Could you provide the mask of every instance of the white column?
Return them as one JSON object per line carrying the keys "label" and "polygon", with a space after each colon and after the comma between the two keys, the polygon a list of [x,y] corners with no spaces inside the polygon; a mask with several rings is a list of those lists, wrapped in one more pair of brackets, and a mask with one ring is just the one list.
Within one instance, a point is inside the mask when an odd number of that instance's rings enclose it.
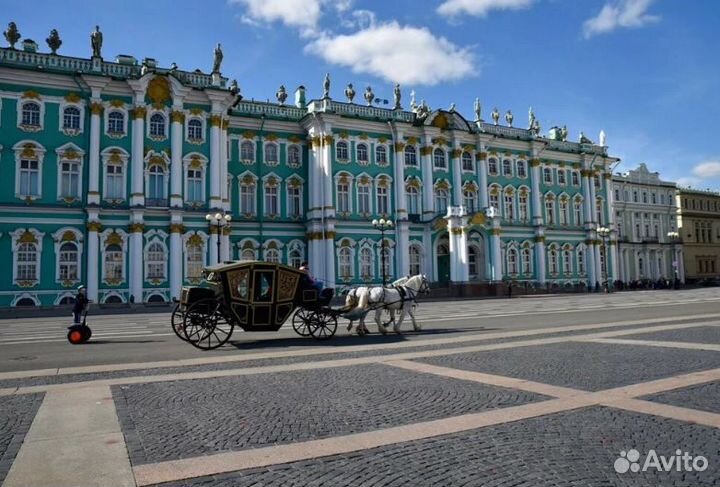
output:
{"label": "white column", "polygon": [[98,259],[98,247],[99,243],[98,236],[98,232],[100,228],[100,223],[96,222],[88,222],[87,226],[88,230],[86,270],[87,276],[87,285],[88,299],[96,303],[98,302],[98,286],[100,267]]}
{"label": "white column", "polygon": [[531,194],[532,206],[531,208],[533,225],[544,225],[543,215],[542,196],[540,190],[540,180],[541,178],[540,163],[539,159],[533,158],[530,162],[531,166],[530,170],[531,184]]}
{"label": "white column", "polygon": [[406,221],[398,221],[395,231],[396,235],[396,245],[394,255],[395,255],[396,273],[397,277],[405,276],[409,274],[409,223]]}
{"label": "white column", "polygon": [[479,198],[480,208],[485,210],[488,206],[488,192],[487,169],[487,156],[481,143],[478,151],[473,156],[475,162],[475,166],[477,171],[477,175],[480,187]]}
{"label": "white column", "polygon": [[685,283],[685,277],[684,256],[684,252],[682,249],[678,251],[678,270],[679,278],[681,283]]}
{"label": "white column", "polygon": [[[216,265],[218,262],[218,254],[217,250],[218,236],[217,229],[213,228],[210,233],[210,236],[208,246],[208,265]],[[259,255],[259,259],[262,260],[262,255],[263,254]]]}
{"label": "white column", "polygon": [[[464,226],[463,216],[453,216],[448,219],[448,228],[450,248],[450,279],[454,282],[465,282],[469,280],[468,258],[467,251],[467,235]],[[452,211],[457,211],[458,207],[453,207]]]}
{"label": "white column", "polygon": [[585,170],[581,170],[582,192],[584,200],[585,218],[585,224],[590,223],[594,220],[593,213],[593,207],[594,201],[592,200],[591,185],[589,175],[591,171]]}
{"label": "white column", "polygon": [[133,122],[131,166],[131,206],[144,206],[144,121],[146,113],[146,109],[144,105],[135,105],[133,116]]}
{"label": "white column", "polygon": [[[395,212],[397,220],[403,220],[407,219],[407,204],[404,180],[404,151],[403,151],[405,144],[401,142],[402,138],[402,133],[398,133],[396,141],[394,145],[394,182],[395,206]],[[397,274],[401,276],[406,274]]]}
{"label": "white column", "polygon": [[427,145],[420,148],[421,155],[422,167],[423,193],[423,213],[434,215],[435,211],[434,204],[434,186],[432,166],[432,146]]}
{"label": "white column", "polygon": [[230,260],[230,227],[224,227],[220,236],[221,240],[221,262],[225,261]]}
{"label": "white column", "polygon": [[[603,252],[602,243],[595,245],[595,252],[596,274],[596,280],[602,285],[604,274],[602,270],[602,263],[601,258],[603,257],[607,258],[606,254],[601,257],[601,252]],[[607,261],[606,264],[607,267]]]}
{"label": "white column", "polygon": [[100,99],[92,98],[91,103],[89,154],[88,181],[88,196],[87,201],[89,205],[100,204],[99,180],[100,168],[100,144],[101,122],[100,118],[103,110],[103,106]]}
{"label": "white column", "polygon": [[597,273],[596,260],[596,247],[594,243],[590,243],[587,247],[587,263],[588,275],[589,287],[594,289],[596,282],[599,281]]}
{"label": "white column", "polygon": [[227,147],[229,119],[223,119],[220,134],[220,158],[221,162],[220,167],[220,193],[223,204],[223,208],[229,211],[230,209],[227,178],[228,172],[228,152]]}
{"label": "white column", "polygon": [[596,194],[594,181],[594,177],[591,177],[588,179],[590,191],[590,202],[589,206],[591,215],[592,217],[590,221],[594,222],[598,224],[602,223],[596,219]]}
{"label": "white column", "polygon": [[615,230],[615,216],[613,208],[614,204],[614,194],[611,186],[612,174],[608,172],[602,175],[605,184],[606,204],[605,208],[607,212],[608,218],[607,224],[605,226],[611,229],[611,230]]}
{"label": "white column", "polygon": [[544,285],[546,282],[547,269],[546,264],[546,249],[543,236],[538,238],[534,246],[535,257],[536,267],[536,279],[539,283]]}
{"label": "white column", "polygon": [[183,196],[182,182],[184,170],[182,166],[183,129],[184,115],[182,111],[176,110],[171,113],[171,179],[170,202],[170,207],[183,207]]}
{"label": "white column", "polygon": [[182,286],[182,257],[183,253],[182,248],[181,233],[183,229],[181,224],[171,224],[170,229],[170,270],[169,274],[170,280],[170,292],[171,298],[179,299]]}
{"label": "white column", "polygon": [[332,166],[332,143],[334,139],[329,128],[327,130],[328,135],[323,136],[323,144],[321,149],[320,170],[319,176],[322,184],[322,211],[326,218],[329,216],[334,216],[333,205],[333,189]]}
{"label": "white column", "polygon": [[501,281],[503,277],[502,272],[502,261],[501,244],[499,222],[499,218],[493,218],[493,226],[491,230],[491,235],[490,239],[492,254],[492,281]]}
{"label": "white column", "polygon": [[130,233],[130,253],[129,258],[130,294],[133,295],[135,303],[143,303],[143,225],[140,223],[131,224]]}
{"label": "white column", "polygon": [[220,157],[220,126],[222,122],[220,114],[215,113],[210,118],[211,127],[210,132],[210,198],[209,200],[210,208],[221,208],[220,177],[220,168],[221,164]]}
{"label": "white column", "polygon": [[324,278],[325,282],[323,283],[325,287],[335,288],[336,284],[335,250],[334,239],[330,238],[324,240],[323,250],[323,254],[325,257],[325,271]]}
{"label": "white column", "polygon": [[613,241],[613,244],[609,245],[609,253],[611,257],[612,266],[608,268],[610,271],[610,275],[609,280],[612,282],[619,279],[620,274],[619,271],[619,257],[618,250],[617,241]]}
{"label": "white column", "polygon": [[461,159],[462,149],[456,144],[455,147],[450,151],[452,167],[452,179],[453,183],[452,200],[452,205],[457,206],[463,206],[462,189],[462,177]]}

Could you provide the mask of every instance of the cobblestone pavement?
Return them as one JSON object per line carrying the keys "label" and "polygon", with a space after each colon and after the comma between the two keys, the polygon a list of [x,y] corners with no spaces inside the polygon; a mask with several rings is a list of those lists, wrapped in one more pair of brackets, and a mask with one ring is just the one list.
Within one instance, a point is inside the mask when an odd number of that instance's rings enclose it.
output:
{"label": "cobblestone pavement", "polygon": [[390,447],[378,448],[351,455],[332,457],[179,482],[159,484],[163,487],[246,487],[263,485],[294,486],[428,486],[492,486],[565,487],[586,486],[691,487],[720,485],[718,465],[703,472],[658,472],[655,468],[642,472],[617,473],[613,465],[622,452],[635,449],[642,453],[641,462],[652,448],[660,455],[671,456],[679,448],[692,454],[716,458],[720,447],[720,430],[606,408],[595,407],[575,412],[564,413],[431,439],[404,443]]}
{"label": "cobblestone pavement", "polygon": [[628,339],[668,341],[687,342],[709,344],[716,344],[720,345],[720,327],[711,326],[677,330],[650,333],[638,334],[623,336],[623,338]]}
{"label": "cobblestone pavement", "polygon": [[[717,343],[719,314],[646,322],[634,316],[607,326],[574,327],[559,331],[552,324],[500,336],[472,334],[460,329],[410,336],[395,342],[375,336],[303,355],[303,349],[274,346],[237,350],[251,360],[239,360],[209,353],[183,367],[160,362],[114,371],[95,366],[54,376],[51,370],[3,375],[0,384],[0,478],[7,477],[3,487],[27,487],[27,472],[47,471],[44,485],[78,487],[107,485],[180,487],[271,486],[488,486],[556,487],[637,486],[688,487],[720,485],[720,351],[705,344]],[[685,471],[674,464],[666,471],[621,471],[626,457],[633,461],[637,449],[640,467],[652,452],[677,462],[676,451],[707,458],[707,469]],[[69,438],[47,453],[42,449],[55,423]],[[39,467],[37,458],[53,459]],[[30,431],[24,444],[19,436]]]}
{"label": "cobblestone pavement", "polygon": [[[548,398],[540,395],[411,372],[380,365],[372,365],[361,368],[347,367],[314,371],[216,379],[113,387],[113,393],[133,463],[138,464],[311,439],[342,435],[527,403]],[[198,414],[187,414],[190,409]]]}
{"label": "cobblestone pavement", "polygon": [[25,436],[28,431],[42,401],[43,394],[30,394],[13,397],[0,397],[0,485],[3,482],[19,450]]}
{"label": "cobblestone pavement", "polygon": [[703,384],[648,396],[641,398],[643,399],[671,405],[707,411],[714,413],[720,414],[720,382],[714,382]]}
{"label": "cobblestone pavement", "polygon": [[720,353],[694,350],[661,349],[639,346],[597,344],[593,343],[564,343],[468,354],[459,354],[418,360],[436,365],[501,375],[591,391],[595,391],[677,375],[683,373],[720,367]]}

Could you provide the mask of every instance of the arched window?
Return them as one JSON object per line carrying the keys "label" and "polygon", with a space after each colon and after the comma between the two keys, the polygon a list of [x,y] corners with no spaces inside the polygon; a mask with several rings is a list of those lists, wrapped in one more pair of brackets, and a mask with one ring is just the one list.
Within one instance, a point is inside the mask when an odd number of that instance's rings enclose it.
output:
{"label": "arched window", "polygon": [[247,162],[254,161],[255,158],[254,155],[255,150],[254,143],[246,140],[242,142],[240,147],[241,149],[241,161]]}
{"label": "arched window", "polygon": [[532,269],[531,252],[530,248],[525,247],[521,251],[521,265],[523,275],[528,276],[532,274]]}
{"label": "arched window", "polygon": [[350,200],[349,183],[346,181],[342,180],[337,182],[337,211],[341,213],[350,213]]}
{"label": "arched window", "polygon": [[269,165],[274,165],[278,164],[278,145],[274,143],[267,143],[264,148],[264,162]]}
{"label": "arched window", "polygon": [[352,268],[351,253],[351,249],[347,247],[343,247],[339,250],[338,257],[338,270],[340,279],[349,280],[352,278]]}
{"label": "arched window", "polygon": [[491,175],[497,175],[498,173],[498,164],[497,159],[491,157],[488,161],[488,174]]}
{"label": "arched window", "polygon": [[116,110],[112,111],[108,114],[108,133],[112,135],[121,135],[125,133],[125,121],[124,114],[121,112]]}
{"label": "arched window", "polygon": [[151,137],[161,138],[165,137],[165,116],[159,113],[156,113],[151,116],[149,125],[150,133]]}
{"label": "arched window", "polygon": [[569,214],[568,201],[565,199],[560,199],[559,208],[559,221],[560,225],[568,225],[569,221]]}
{"label": "arched window", "polygon": [[19,178],[19,195],[24,196],[39,196],[40,182],[40,165],[38,159],[20,159]]}
{"label": "arched window", "polygon": [[288,147],[288,165],[295,168],[301,166],[301,158],[300,147],[292,145]]}
{"label": "arched window", "polygon": [[72,107],[66,107],[63,112],[63,129],[78,130],[80,129],[80,110],[76,107],[70,106]]}
{"label": "arched window", "polygon": [[555,202],[553,198],[546,198],[545,202],[546,214],[546,221],[547,225],[555,225]]}
{"label": "arched window", "polygon": [[582,211],[582,200],[578,199],[575,199],[574,203],[574,224],[579,226],[583,224]]}
{"label": "arched window", "polygon": [[165,301],[164,297],[160,294],[153,294],[148,298],[148,302],[155,303],[161,303],[165,302]]}
{"label": "arched window", "polygon": [[300,250],[296,249],[290,250],[288,255],[289,265],[293,267],[298,268],[301,266],[302,262],[302,256]]}
{"label": "arched window", "polygon": [[387,160],[387,151],[386,147],[382,145],[378,145],[375,152],[376,164],[380,165],[381,166],[386,166],[388,161]]}
{"label": "arched window", "polygon": [[551,184],[553,183],[552,172],[551,168],[547,167],[546,167],[544,168],[543,169],[543,180],[545,184]]}
{"label": "arched window", "polygon": [[34,300],[30,298],[22,298],[16,302],[15,306],[18,307],[34,307],[36,304]]}
{"label": "arched window", "polygon": [[417,275],[421,273],[421,252],[418,246],[412,245],[409,249],[409,275]]}
{"label": "arched window", "polygon": [[187,279],[197,280],[202,277],[203,265],[203,247],[201,243],[188,243],[186,251],[187,263]]}
{"label": "arched window", "polygon": [[71,296],[64,296],[59,302],[58,304],[61,305],[73,305],[75,302],[75,298]]}
{"label": "arched window", "polygon": [[22,125],[26,126],[35,127],[40,127],[40,104],[33,102],[25,102],[22,106],[22,110],[21,121]]}
{"label": "arched window", "polygon": [[192,141],[201,141],[203,138],[202,121],[197,119],[191,119],[188,123],[188,138]]}
{"label": "arched window", "polygon": [[369,279],[373,277],[372,253],[371,248],[365,247],[360,250],[360,274],[363,279]]}
{"label": "arched window", "polygon": [[273,248],[271,248],[266,250],[265,255],[265,261],[271,263],[280,263],[280,255],[278,250]]}
{"label": "arched window", "polygon": [[472,157],[470,153],[466,151],[463,151],[461,158],[462,162],[462,170],[465,171],[474,171],[474,166]]}
{"label": "arched window", "polygon": [[448,191],[443,188],[435,188],[435,208],[436,212],[442,213],[446,213],[448,202]]}
{"label": "arched window", "polygon": [[357,153],[357,160],[359,163],[363,163],[367,164],[368,162],[368,152],[367,145],[363,143],[359,143],[361,144],[358,144],[356,149]]}
{"label": "arched window", "polygon": [[241,253],[240,260],[245,261],[251,261],[255,260],[255,251],[251,249],[244,249]]}
{"label": "arched window", "polygon": [[479,275],[478,268],[478,249],[473,245],[468,246],[468,269],[469,277],[477,279]]}
{"label": "arched window", "polygon": [[360,183],[357,185],[358,199],[358,213],[363,214],[368,214],[371,212],[370,205],[370,184],[364,184]]}
{"label": "arched window", "polygon": [[526,166],[525,161],[523,160],[518,160],[516,163],[516,168],[517,176],[521,178],[523,178],[527,177]]}
{"label": "arched window", "polygon": [[74,281],[78,280],[78,249],[76,244],[71,242],[64,242],[59,249],[59,280],[64,281]]}
{"label": "arched window", "polygon": [[549,253],[549,269],[551,274],[558,274],[559,272],[558,251],[552,247]]}
{"label": "arched window", "polygon": [[504,195],[504,218],[508,220],[513,220],[515,216],[514,207],[514,194],[505,190]]}
{"label": "arched window", "polygon": [[152,205],[158,205],[165,197],[165,171],[163,167],[157,164],[153,164],[149,169],[148,186],[148,197],[151,201],[147,204]]}
{"label": "arched window", "polygon": [[112,280],[123,280],[123,252],[121,247],[116,244],[106,246],[105,253],[104,271],[105,279]]}
{"label": "arched window", "polygon": [[189,168],[187,171],[187,188],[186,201],[191,202],[200,202],[204,200],[203,193],[203,174],[201,169],[197,168]]}
{"label": "arched window", "polygon": [[336,143],[336,159],[346,161],[348,160],[348,146],[347,142],[343,141],[340,141]]}
{"label": "arched window", "polygon": [[270,216],[277,216],[279,213],[279,199],[278,184],[266,184],[264,188],[265,189],[264,206],[264,214]]}
{"label": "arched window", "polygon": [[528,196],[527,192],[521,191],[518,197],[518,204],[519,212],[518,217],[521,222],[526,222],[529,220],[528,205]]}
{"label": "arched window", "polygon": [[466,212],[474,212],[477,208],[477,194],[476,190],[472,187],[467,187],[463,189],[463,203],[466,208]]}
{"label": "arched window", "polygon": [[73,198],[80,196],[80,164],[77,162],[65,161],[61,163],[61,168],[60,197]]}
{"label": "arched window", "polygon": [[407,206],[407,210],[409,214],[419,214],[419,189],[413,186],[407,186],[406,189]]}
{"label": "arched window", "polygon": [[562,251],[563,265],[563,270],[565,274],[570,275],[572,272],[572,265],[571,252],[569,249],[565,249]]}
{"label": "arched window", "polygon": [[146,279],[165,279],[166,257],[164,247],[158,242],[153,242],[148,248],[146,258]]}
{"label": "arched window", "polygon": [[585,266],[585,253],[584,249],[578,249],[577,252],[577,266],[578,274],[583,275],[584,275],[586,271]]}
{"label": "arched window", "polygon": [[39,254],[37,247],[34,243],[21,243],[17,251],[17,281],[34,281],[38,279],[37,271]]}
{"label": "arched window", "polygon": [[514,275],[518,275],[518,256],[517,251],[514,247],[510,247],[507,251],[507,266],[508,274]]}
{"label": "arched window", "polygon": [[122,303],[122,299],[118,296],[113,294],[108,296],[104,299],[104,303],[109,304],[118,304]]}
{"label": "arched window", "polygon": [[434,168],[439,169],[446,169],[447,165],[446,164],[446,156],[445,151],[437,147],[433,152]]}
{"label": "arched window", "polygon": [[109,162],[106,167],[106,176],[105,197],[109,199],[124,199],[125,195],[124,186],[123,165],[120,163],[115,163]]}
{"label": "arched window", "polygon": [[415,146],[406,146],[404,150],[404,156],[405,166],[412,167],[417,167],[417,152]]}
{"label": "arched window", "polygon": [[377,213],[381,215],[385,215],[389,214],[389,208],[388,187],[379,185],[376,188],[376,194],[377,204],[376,209]]}

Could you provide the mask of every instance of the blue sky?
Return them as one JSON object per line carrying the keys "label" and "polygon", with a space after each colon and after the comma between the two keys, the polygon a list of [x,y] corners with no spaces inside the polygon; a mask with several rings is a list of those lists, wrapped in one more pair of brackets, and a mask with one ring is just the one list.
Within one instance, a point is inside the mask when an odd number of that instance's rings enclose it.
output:
{"label": "blue sky", "polygon": [[237,79],[246,98],[271,99],[281,83],[291,92],[302,83],[311,98],[320,96],[324,74],[329,71],[332,80],[331,95],[340,100],[346,83],[352,82],[359,94],[369,84],[380,98],[391,99],[394,82],[401,82],[404,107],[408,106],[411,88],[432,107],[448,107],[452,102],[469,119],[473,118],[472,101],[479,96],[486,120],[494,107],[513,110],[516,126],[526,126],[528,107],[532,106],[544,132],[554,125],[568,125],[571,140],[576,140],[581,130],[595,142],[601,129],[605,130],[611,153],[623,159],[618,171],[634,168],[643,161],[664,179],[720,191],[720,51],[716,24],[720,16],[720,2],[713,0],[263,0],[172,1],[168,0],[111,2],[98,0],[24,1],[0,0],[1,25],[15,20],[24,38],[33,38],[47,51],[44,40],[52,27],[58,29],[63,40],[60,54],[85,57],[90,56],[89,33],[97,23],[104,34],[103,56],[111,60],[118,54],[156,58],[163,67],[175,61],[182,69],[210,71],[214,45],[220,41],[224,47],[223,75]]}

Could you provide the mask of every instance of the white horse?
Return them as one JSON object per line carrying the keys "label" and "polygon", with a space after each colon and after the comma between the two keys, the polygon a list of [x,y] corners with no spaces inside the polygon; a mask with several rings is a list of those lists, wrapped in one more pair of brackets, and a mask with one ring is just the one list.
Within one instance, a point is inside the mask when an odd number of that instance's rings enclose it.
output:
{"label": "white horse", "polygon": [[[406,315],[410,314],[415,331],[421,330],[415,319],[412,309],[416,298],[419,293],[429,293],[429,284],[425,275],[420,274],[408,278],[406,282],[394,288],[376,287],[368,288],[366,292],[358,291],[359,296],[358,309],[366,311],[375,310],[375,321],[381,334],[386,334],[387,330],[380,320],[383,310],[389,310],[390,312],[399,311],[400,315],[393,328],[396,333],[400,334],[400,329]],[[360,323],[359,328],[366,330],[364,315],[359,318]]]}
{"label": "white horse", "polygon": [[[366,316],[372,309],[364,309],[359,307],[360,296],[369,293],[371,288],[366,286],[361,286],[350,290],[346,296],[345,309],[349,311],[342,316],[349,320],[347,327],[347,331],[352,334],[354,322],[359,321],[357,328],[358,335],[370,334],[370,332],[364,322]],[[390,286],[395,287],[405,284],[410,276],[404,276],[391,283]],[[389,309],[391,323],[395,319],[395,309]],[[414,323],[414,316],[411,309],[409,312],[413,318]],[[416,302],[412,302],[412,308],[416,306]]]}

